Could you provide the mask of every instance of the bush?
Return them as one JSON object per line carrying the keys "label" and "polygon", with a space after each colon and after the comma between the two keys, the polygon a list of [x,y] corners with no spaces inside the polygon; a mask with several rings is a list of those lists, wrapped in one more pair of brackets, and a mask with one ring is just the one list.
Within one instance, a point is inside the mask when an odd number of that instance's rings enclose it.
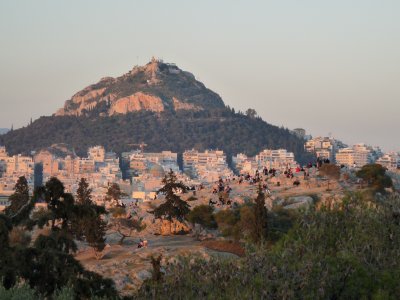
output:
{"label": "bush", "polygon": [[214,208],[208,205],[201,205],[194,207],[189,213],[187,218],[190,223],[195,224],[199,224],[206,228],[210,229],[214,229],[218,226],[216,222],[213,214]]}
{"label": "bush", "polygon": [[[361,194],[349,194],[335,207],[322,207],[319,211],[311,209],[298,219],[288,234],[269,250],[261,249],[256,252],[248,254],[245,258],[236,260],[224,260],[212,259],[208,261],[184,259],[177,264],[168,266],[163,282],[152,286],[143,286],[135,296],[139,299],[143,298],[162,299],[166,297],[173,299],[194,299],[198,298],[217,299],[400,299],[400,288],[398,284],[400,273],[400,197],[388,197],[382,201],[367,202]],[[221,212],[216,220],[224,220],[225,225],[236,219],[232,212]]]}
{"label": "bush", "polygon": [[357,176],[362,179],[365,180],[372,189],[377,192],[384,192],[384,189],[393,187],[393,182],[390,176],[386,175],[386,168],[379,164],[371,164],[363,166],[356,174]]}
{"label": "bush", "polygon": [[125,217],[126,215],[126,209],[123,207],[113,207],[112,209],[111,207],[109,211],[114,218]]}
{"label": "bush", "polygon": [[215,215],[215,219],[219,229],[224,236],[232,236],[236,239],[240,238],[239,228],[238,224],[240,220],[240,211],[239,209],[235,209],[233,210],[222,210],[216,213]]}
{"label": "bush", "polygon": [[0,285],[0,299],[9,300],[36,300],[41,298],[36,295],[35,290],[31,289],[28,285],[24,284],[23,285],[15,286],[10,289],[6,290],[3,286]]}
{"label": "bush", "polygon": [[20,227],[14,227],[11,232],[10,231],[9,238],[10,246],[20,246],[25,247],[29,246],[30,242],[31,242],[31,238],[30,234]]}

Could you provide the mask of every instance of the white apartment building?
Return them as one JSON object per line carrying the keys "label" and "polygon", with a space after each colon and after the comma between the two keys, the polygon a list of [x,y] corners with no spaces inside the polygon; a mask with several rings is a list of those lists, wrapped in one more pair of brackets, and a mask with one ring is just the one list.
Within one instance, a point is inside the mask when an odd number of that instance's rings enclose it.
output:
{"label": "white apartment building", "polygon": [[268,149],[264,149],[266,150],[261,151],[255,158],[256,161],[261,168],[263,167],[272,168],[280,168],[290,166],[288,167],[293,167],[298,164],[296,163],[294,153],[290,152],[289,152],[285,149],[278,149],[274,150]]}
{"label": "white apartment building", "polygon": [[259,166],[257,162],[254,157],[248,157],[247,155],[243,154],[239,154],[237,155],[232,157],[232,161],[235,168],[240,174],[247,173],[254,175],[257,169],[258,171],[259,167]]}
{"label": "white apartment building", "polygon": [[163,151],[160,153],[143,153],[144,156],[147,161],[153,164],[155,164],[160,165],[167,173],[171,168],[175,173],[179,172],[179,169],[177,157],[178,157],[177,153],[174,153],[170,151]]}
{"label": "white apartment building", "polygon": [[138,151],[132,151],[130,152],[126,152],[122,154],[122,158],[125,163],[129,163],[129,169],[128,173],[131,176],[137,176],[146,174],[151,172],[158,165],[163,171],[163,172],[167,172],[171,169],[176,173],[180,172],[178,164],[178,154],[170,151],[164,151],[157,153],[149,153]]}
{"label": "white apartment building", "polygon": [[340,149],[336,154],[336,160],[337,164],[344,165],[350,167],[355,167],[360,168],[363,166],[374,162],[374,160],[372,152],[372,148],[369,147],[362,143],[358,144],[354,144],[352,148],[348,148]]}
{"label": "white apartment building", "polygon": [[400,168],[400,156],[399,154],[394,152],[390,152],[385,154],[376,161],[376,163],[381,165],[389,170],[393,171],[399,168]]}
{"label": "white apartment building", "polygon": [[219,150],[207,150],[204,152],[199,152],[195,150],[188,150],[183,153],[183,165],[184,171],[192,177],[201,179],[204,181],[213,181],[216,176],[227,177],[232,175],[232,171],[228,167],[227,163],[226,156],[223,151]]}
{"label": "white apartment building", "polygon": [[332,161],[335,157],[335,153],[337,148],[338,148],[338,144],[335,139],[327,137],[317,137],[306,141],[306,142],[304,147],[307,152],[313,153],[318,157],[324,159],[328,159]]}

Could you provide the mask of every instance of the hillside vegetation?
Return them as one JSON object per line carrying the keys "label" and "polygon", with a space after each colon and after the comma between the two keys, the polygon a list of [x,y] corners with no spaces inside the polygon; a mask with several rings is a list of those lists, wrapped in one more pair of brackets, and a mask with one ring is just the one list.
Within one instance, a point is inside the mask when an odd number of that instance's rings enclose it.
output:
{"label": "hillside vegetation", "polygon": [[183,259],[178,263],[167,267],[166,276],[161,280],[148,280],[137,295],[137,299],[149,298],[156,299],[400,299],[400,289],[398,283],[400,276],[400,226],[399,219],[400,197],[392,195],[378,200],[372,200],[365,195],[358,193],[348,195],[341,203],[333,207],[324,207],[320,210],[312,209],[299,216],[292,230],[277,243],[269,248],[262,248],[256,251],[249,251],[245,258],[237,260],[221,260]]}
{"label": "hillside vegetation", "polygon": [[182,152],[187,149],[195,148],[201,151],[208,148],[215,149],[221,149],[230,154],[244,153],[253,155],[265,148],[284,148],[294,152],[297,158],[304,161],[309,159],[303,148],[303,141],[285,129],[268,124],[260,118],[246,116],[226,108],[212,111],[186,111],[155,113],[148,111],[141,111],[107,117],[91,116],[58,116],[42,117],[26,127],[8,133],[0,137],[0,144],[5,145],[11,154],[24,153],[50,146],[56,143],[66,143],[73,147],[78,155],[85,155],[88,147],[96,145],[104,145],[107,150],[112,150],[119,153],[133,149],[129,144],[144,142],[148,144],[146,151],[156,151],[167,150]]}

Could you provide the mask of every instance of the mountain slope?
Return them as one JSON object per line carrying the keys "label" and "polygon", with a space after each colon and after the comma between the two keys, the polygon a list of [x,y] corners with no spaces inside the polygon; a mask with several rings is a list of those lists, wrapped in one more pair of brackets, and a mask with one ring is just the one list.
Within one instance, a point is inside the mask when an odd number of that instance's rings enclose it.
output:
{"label": "mountain slope", "polygon": [[145,151],[153,151],[170,150],[178,152],[182,152],[187,149],[195,148],[202,150],[209,148],[223,150],[230,154],[236,154],[242,152],[252,155],[265,148],[285,148],[296,153],[297,158],[308,158],[303,149],[303,141],[288,131],[269,124],[258,118],[250,118],[242,114],[234,113],[228,109],[220,109],[222,110],[193,112],[187,111],[159,114],[147,111],[143,111],[101,118],[94,118],[80,116],[44,117],[37,120],[30,126],[16,130],[0,137],[0,144],[5,144],[10,153],[24,153],[50,146],[55,143],[65,143],[73,147],[78,155],[85,155],[88,147],[95,145],[104,145],[106,149],[115,151],[119,153],[130,150],[132,147],[128,144],[143,142],[149,145]]}
{"label": "mountain slope", "polygon": [[108,149],[119,153],[133,149],[129,144],[144,142],[148,145],[146,151],[170,150],[181,153],[185,150],[195,148],[199,150],[210,149],[222,149],[230,155],[241,153],[253,155],[265,148],[284,148],[294,152],[298,160],[303,161],[309,160],[310,156],[304,152],[303,141],[285,129],[274,126],[253,115],[246,116],[227,107],[219,96],[197,81],[193,75],[173,65],[154,60],[142,67],[136,67],[130,72],[118,78],[105,78],[77,93],[65,103],[64,107],[52,116],[40,118],[28,126],[0,136],[0,144],[5,145],[11,154],[24,153],[45,148],[57,143],[64,143],[73,148],[78,155],[85,156],[88,146],[103,145]]}

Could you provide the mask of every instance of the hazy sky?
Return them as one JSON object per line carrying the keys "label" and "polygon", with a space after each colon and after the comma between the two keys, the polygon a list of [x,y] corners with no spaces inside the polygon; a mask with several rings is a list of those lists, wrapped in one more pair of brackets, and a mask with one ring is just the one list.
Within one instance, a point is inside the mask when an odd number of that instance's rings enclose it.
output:
{"label": "hazy sky", "polygon": [[35,0],[0,0],[0,127],[23,126],[42,115],[50,115],[77,91],[105,76],[119,76],[138,64],[145,64],[154,55],[193,73],[207,86],[221,95],[226,104],[241,110],[252,107],[268,122],[290,128],[302,127],[313,135],[332,135],[349,143],[362,142],[382,146],[385,150],[400,149],[400,0],[336,0],[332,1],[316,0],[237,1],[233,0],[169,1],[99,0]]}

